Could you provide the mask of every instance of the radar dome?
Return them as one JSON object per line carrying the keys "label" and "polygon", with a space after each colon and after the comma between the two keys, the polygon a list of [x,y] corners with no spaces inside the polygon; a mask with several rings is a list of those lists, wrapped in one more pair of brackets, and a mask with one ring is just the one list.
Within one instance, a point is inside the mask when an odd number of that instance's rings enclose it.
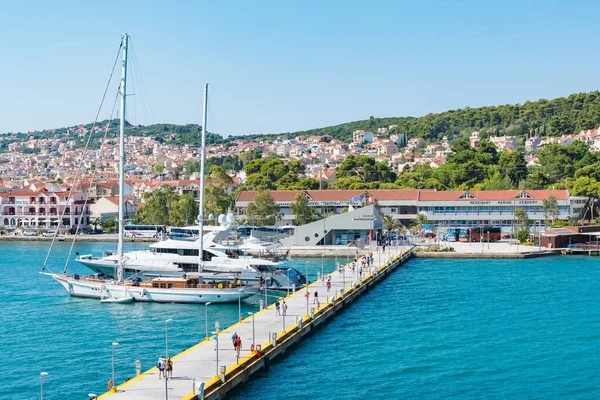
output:
{"label": "radar dome", "polygon": [[227,216],[227,222],[230,224],[234,224],[235,222],[235,214],[231,213],[228,213]]}

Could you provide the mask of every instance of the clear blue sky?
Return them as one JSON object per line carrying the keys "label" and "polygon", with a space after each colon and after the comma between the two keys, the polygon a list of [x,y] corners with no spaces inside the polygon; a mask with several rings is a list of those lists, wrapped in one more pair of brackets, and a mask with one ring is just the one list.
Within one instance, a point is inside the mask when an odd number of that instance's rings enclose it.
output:
{"label": "clear blue sky", "polygon": [[[325,126],[376,116],[417,116],[461,107],[515,103],[599,89],[600,61],[598,22],[600,2],[596,1],[371,1],[200,1],[63,1],[57,2],[0,0],[0,132],[60,127],[93,121],[122,33],[130,33],[148,94],[142,98],[140,89],[130,103],[137,113],[127,117],[135,123],[201,123],[202,85],[207,81],[211,84],[209,130],[227,135],[247,133],[278,133]],[[142,113],[146,99],[154,112]]]}

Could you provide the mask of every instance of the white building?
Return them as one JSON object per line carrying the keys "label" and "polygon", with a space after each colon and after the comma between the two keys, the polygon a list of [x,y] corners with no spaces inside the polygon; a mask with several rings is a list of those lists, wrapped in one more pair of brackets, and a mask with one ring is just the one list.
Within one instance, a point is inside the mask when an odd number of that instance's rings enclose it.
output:
{"label": "white building", "polygon": [[[516,223],[514,212],[517,208],[523,208],[534,225],[544,225],[543,201],[553,196],[557,201],[559,209],[557,219],[565,220],[570,217],[577,220],[588,198],[571,196],[567,190],[526,190],[484,191],[443,191],[412,189],[399,189],[397,190],[369,190],[368,192],[379,204],[382,215],[390,215],[405,225],[409,225],[420,213],[426,215],[431,224],[440,227],[454,226],[463,227],[486,225],[502,227],[503,232],[512,232]],[[290,224],[293,220],[290,205],[300,193],[309,198],[309,206],[314,207],[321,213],[332,212],[337,215],[352,205],[360,206],[361,202],[356,200],[366,192],[362,190],[285,190],[283,191],[271,191],[271,195],[279,206],[282,216],[280,224]],[[254,198],[256,191],[239,192],[236,202],[238,215],[244,216],[248,205]]]}

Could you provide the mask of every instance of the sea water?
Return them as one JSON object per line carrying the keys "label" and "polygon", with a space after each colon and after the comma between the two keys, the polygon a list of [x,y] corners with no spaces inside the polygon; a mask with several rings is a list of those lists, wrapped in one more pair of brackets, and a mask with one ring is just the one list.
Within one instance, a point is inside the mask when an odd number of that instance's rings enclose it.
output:
{"label": "sea water", "polygon": [[[524,260],[411,260],[272,365],[269,372],[260,374],[229,396],[236,399],[288,399],[503,398],[551,398],[600,399],[600,297],[598,293],[600,265],[596,258],[576,257],[556,257]],[[0,399],[34,399],[40,396],[40,371],[50,373],[44,379],[44,399],[87,398],[88,393],[103,393],[111,376],[111,343],[115,341],[115,371],[117,384],[135,375],[135,360],[141,360],[143,370],[148,370],[165,351],[165,320],[169,318],[169,354],[174,354],[193,345],[205,336],[205,306],[198,305],[158,304],[103,304],[96,300],[71,298],[57,282],[38,274],[46,255],[48,243],[2,242],[0,246],[0,270],[2,274],[0,337],[5,373],[0,375]],[[222,328],[235,323],[239,305],[209,305],[209,328],[218,320]],[[57,243],[47,265],[54,271],[62,270],[70,246],[66,243]],[[114,250],[115,243],[78,243],[73,251],[83,254]],[[309,274],[312,280],[321,269],[321,258],[309,259]],[[257,300],[242,303],[242,313],[257,310]],[[323,259],[323,269],[327,272],[334,268],[336,259]],[[69,270],[87,274],[87,269],[72,261]],[[297,259],[297,268],[304,273],[306,259]]]}
{"label": "sea water", "polygon": [[[0,399],[35,399],[40,397],[40,372],[46,372],[50,375],[43,378],[45,400],[60,399],[87,399],[88,393],[103,394],[112,375],[112,343],[117,342],[115,349],[115,380],[118,385],[135,375],[135,360],[141,361],[143,371],[151,368],[166,351],[166,320],[170,318],[168,337],[169,354],[174,355],[204,339],[206,332],[204,305],[136,303],[130,304],[106,304],[98,300],[69,297],[64,288],[50,277],[39,274],[50,246],[50,242],[0,242],[0,303],[2,307],[0,314],[0,347],[4,373],[0,373]],[[75,243],[67,271],[88,275],[91,271],[74,261],[76,254],[99,254],[116,250],[116,243]],[[220,305],[215,304],[208,307],[209,332],[214,330],[215,322],[219,321],[222,329],[237,322],[238,302],[234,304]],[[314,280],[323,267],[328,273],[334,269],[336,259],[320,259],[294,259],[298,269],[304,274],[308,266],[309,279]],[[71,243],[58,242],[54,246],[47,263],[49,272],[62,272],[69,254]],[[265,296],[255,297],[242,301],[242,315],[259,310],[258,302]],[[128,243],[125,250],[138,250],[148,248],[144,243]],[[273,292],[272,303],[278,292]]]}
{"label": "sea water", "polygon": [[596,258],[566,256],[549,258],[500,260],[445,260],[413,259],[399,269],[272,366],[270,371],[251,381],[234,395],[234,399],[462,399],[600,399],[600,261]]}

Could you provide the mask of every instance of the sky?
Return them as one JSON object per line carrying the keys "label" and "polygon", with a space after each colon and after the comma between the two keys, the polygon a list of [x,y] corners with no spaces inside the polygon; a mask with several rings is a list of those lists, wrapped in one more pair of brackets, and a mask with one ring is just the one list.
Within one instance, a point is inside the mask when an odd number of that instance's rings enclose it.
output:
{"label": "sky", "polygon": [[[134,124],[171,123],[202,123],[203,83],[210,83],[208,130],[225,135],[290,132],[375,117],[418,116],[457,108],[519,103],[599,89],[600,58],[597,21],[600,10],[599,1],[466,1],[357,1],[349,0],[257,1],[110,1],[0,1],[0,132],[26,131],[69,126],[94,121],[123,33],[131,35],[128,120]],[[109,118],[116,89],[115,80],[99,118]]]}

